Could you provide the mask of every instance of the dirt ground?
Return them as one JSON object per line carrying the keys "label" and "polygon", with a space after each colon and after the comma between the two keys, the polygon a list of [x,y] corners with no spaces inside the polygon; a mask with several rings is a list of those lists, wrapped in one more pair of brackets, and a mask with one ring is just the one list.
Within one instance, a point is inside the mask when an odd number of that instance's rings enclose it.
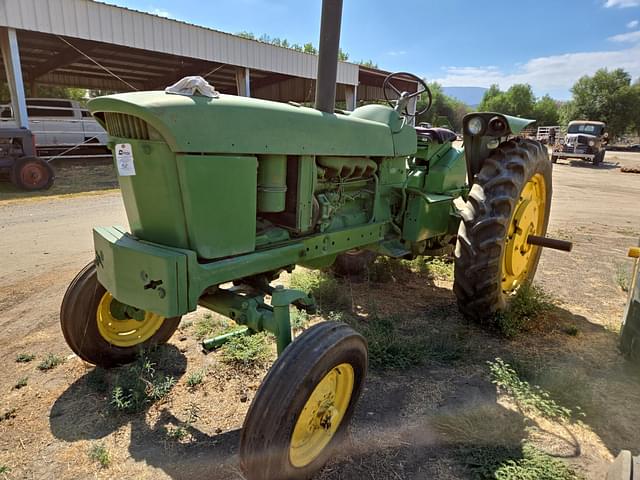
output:
{"label": "dirt ground", "polygon": [[[554,196],[549,234],[575,242],[572,254],[545,250],[536,281],[556,297],[558,306],[543,327],[508,341],[464,321],[456,310],[451,281],[415,275],[382,285],[346,282],[354,309],[365,315],[372,312],[397,319],[400,331],[408,335],[417,330],[430,337],[459,339],[462,354],[451,360],[435,359],[411,368],[371,371],[353,421],[350,442],[317,479],[471,479],[461,445],[474,440],[443,441],[435,427],[443,418],[476,416],[498,425],[516,425],[516,435],[571,465],[587,479],[601,479],[609,461],[624,447],[640,454],[640,376],[621,359],[616,350],[617,333],[626,298],[620,286],[631,267],[625,251],[640,239],[640,174],[620,173],[620,165],[640,166],[640,154],[609,152],[605,163],[597,168],[579,161],[554,164]],[[190,324],[203,313],[189,314],[165,351],[178,382],[168,397],[137,416],[111,412],[108,395],[93,385],[92,368],[73,355],[64,342],[58,323],[58,311],[64,291],[75,274],[92,258],[91,228],[96,225],[127,224],[119,193],[113,191],[112,167],[98,164],[79,176],[93,178],[82,188],[59,175],[62,187],[50,196],[34,198],[0,187],[0,356],[5,373],[0,379],[0,478],[58,479],[103,478],[242,478],[238,467],[237,446],[243,418],[266,369],[238,370],[222,363],[217,353],[203,354]],[[559,396],[584,412],[582,420],[560,425],[525,413],[497,391],[488,379],[486,362],[499,357],[520,365],[537,365],[555,379]],[[88,457],[89,449],[98,442],[110,452],[111,465],[105,469]],[[184,425],[192,408],[199,410],[195,420],[187,422],[188,437],[177,442],[166,435],[171,426]],[[67,360],[52,370],[40,371],[36,366],[50,352]],[[185,385],[188,374],[206,368],[205,381],[195,389]],[[25,352],[37,356],[32,362],[16,363],[16,356]],[[26,386],[14,388],[25,377]],[[107,190],[85,194],[80,190]]]}

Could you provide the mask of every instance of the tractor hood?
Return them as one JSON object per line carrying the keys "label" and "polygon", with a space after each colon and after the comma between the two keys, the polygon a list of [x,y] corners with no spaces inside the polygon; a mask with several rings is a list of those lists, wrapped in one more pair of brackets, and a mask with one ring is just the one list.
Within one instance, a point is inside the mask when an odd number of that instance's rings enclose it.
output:
{"label": "tractor hood", "polygon": [[164,140],[173,152],[188,153],[263,154],[366,156],[396,156],[413,154],[416,150],[416,135],[414,129],[404,123],[393,109],[380,105],[363,106],[350,114],[330,114],[302,106],[222,94],[216,98],[170,94],[160,91],[119,94],[96,98],[89,102],[88,108],[110,135],[113,141],[130,138],[144,140]]}

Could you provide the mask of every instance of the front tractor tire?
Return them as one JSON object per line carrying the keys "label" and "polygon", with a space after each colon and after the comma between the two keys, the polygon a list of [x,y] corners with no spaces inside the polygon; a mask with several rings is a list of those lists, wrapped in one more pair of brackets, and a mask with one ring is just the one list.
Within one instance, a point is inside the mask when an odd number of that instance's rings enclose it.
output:
{"label": "front tractor tire", "polygon": [[240,444],[240,463],[247,480],[300,480],[309,478],[322,467],[343,438],[361,391],[366,374],[368,361],[366,340],[347,325],[334,322],[323,322],[308,329],[286,348],[271,368],[260,387],[248,411],[243,427]]}
{"label": "front tractor tire", "polygon": [[504,143],[490,154],[476,177],[465,206],[462,211],[455,254],[455,272],[454,289],[460,310],[466,318],[479,321],[489,318],[505,308],[509,297],[522,285],[533,280],[541,253],[541,248],[527,243],[528,234],[545,237],[548,225],[552,193],[552,166],[544,147],[537,141],[522,139],[514,139]]}
{"label": "front tractor tire", "polygon": [[132,362],[141,350],[167,342],[178,327],[181,317],[165,318],[150,312],[144,312],[144,318],[140,320],[131,318],[119,319],[113,316],[110,306],[114,299],[98,281],[95,265],[92,261],[80,271],[69,286],[64,296],[60,313],[61,328],[65,339],[71,350],[86,362],[106,368],[114,367]]}

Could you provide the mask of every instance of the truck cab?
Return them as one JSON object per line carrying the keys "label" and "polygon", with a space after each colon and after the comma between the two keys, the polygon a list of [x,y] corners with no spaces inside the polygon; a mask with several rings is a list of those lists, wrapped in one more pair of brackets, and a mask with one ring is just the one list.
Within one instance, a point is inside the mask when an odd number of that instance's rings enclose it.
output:
{"label": "truck cab", "polygon": [[605,154],[605,145],[607,144],[608,136],[605,123],[598,121],[584,121],[573,121],[569,123],[566,136],[561,140],[560,144],[555,146],[552,155],[552,162],[556,163],[558,158],[577,158],[593,162],[596,165],[603,162]]}

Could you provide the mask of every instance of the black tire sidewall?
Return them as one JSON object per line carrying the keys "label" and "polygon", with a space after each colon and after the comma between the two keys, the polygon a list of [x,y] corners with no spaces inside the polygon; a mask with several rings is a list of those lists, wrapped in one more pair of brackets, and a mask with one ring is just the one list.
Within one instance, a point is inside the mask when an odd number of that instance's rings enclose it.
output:
{"label": "black tire sidewall", "polygon": [[[349,327],[333,322],[323,322],[306,331],[287,348],[274,364],[265,378],[251,405],[244,422],[240,447],[241,465],[249,480],[302,479],[308,478],[323,466],[336,448],[343,440],[363,386],[367,368],[366,341]],[[314,461],[302,468],[292,466],[289,459],[290,440],[297,420],[312,391],[327,373],[342,363],[349,363],[354,371],[354,385],[349,405],[334,436],[329,444]],[[344,331],[339,336],[332,335],[329,331],[335,325]]]}
{"label": "black tire sidewall", "polygon": [[98,282],[95,264],[91,262],[81,270],[71,283],[66,292],[61,306],[60,317],[62,331],[65,339],[70,348],[82,359],[92,364],[107,368],[123,365],[134,361],[140,351],[167,342],[178,327],[181,317],[166,318],[158,330],[146,341],[132,347],[119,347],[111,344],[103,338],[98,328],[96,317],[97,308],[107,290]]}

